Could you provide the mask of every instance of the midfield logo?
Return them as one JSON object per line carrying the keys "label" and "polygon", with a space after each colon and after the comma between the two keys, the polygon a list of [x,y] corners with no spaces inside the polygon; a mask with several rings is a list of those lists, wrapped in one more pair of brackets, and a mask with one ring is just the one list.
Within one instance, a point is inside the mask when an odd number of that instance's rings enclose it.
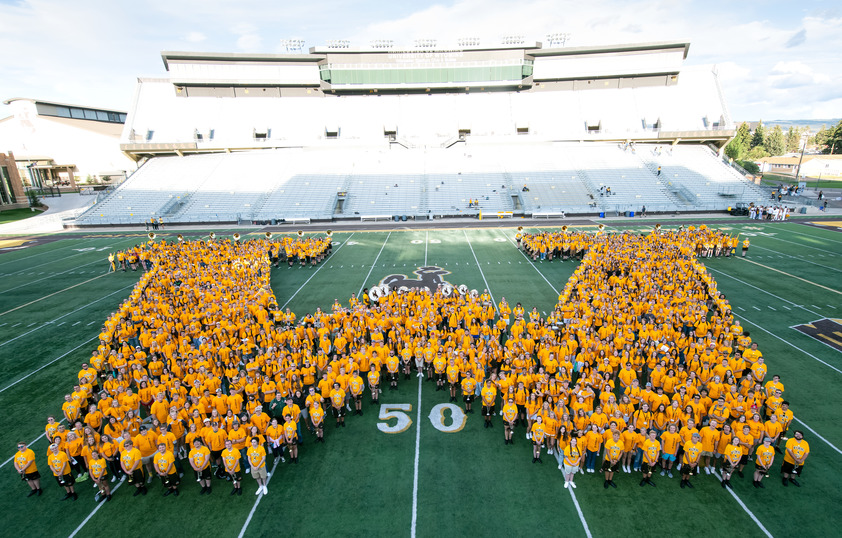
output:
{"label": "midfield logo", "polygon": [[389,274],[380,281],[380,285],[387,285],[391,289],[400,289],[401,287],[414,288],[427,288],[434,293],[439,285],[443,286],[448,283],[443,277],[451,272],[437,266],[424,266],[412,272],[419,277],[415,279],[409,278],[403,274]]}
{"label": "midfield logo", "polygon": [[824,343],[832,347],[838,351],[842,352],[842,319],[835,319],[826,318],[806,324],[791,327],[792,328]]}

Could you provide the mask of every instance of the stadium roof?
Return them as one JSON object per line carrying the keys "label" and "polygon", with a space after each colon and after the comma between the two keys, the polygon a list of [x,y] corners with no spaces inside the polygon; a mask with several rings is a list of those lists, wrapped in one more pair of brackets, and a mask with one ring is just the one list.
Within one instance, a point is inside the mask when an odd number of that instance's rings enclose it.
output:
{"label": "stadium roof", "polygon": [[126,110],[122,110],[77,104],[72,104],[22,97],[14,97],[3,101],[3,104],[8,105],[16,101],[28,101],[37,104],[42,104],[56,106],[82,108],[92,110],[97,110],[107,112],[112,112],[126,114]]}

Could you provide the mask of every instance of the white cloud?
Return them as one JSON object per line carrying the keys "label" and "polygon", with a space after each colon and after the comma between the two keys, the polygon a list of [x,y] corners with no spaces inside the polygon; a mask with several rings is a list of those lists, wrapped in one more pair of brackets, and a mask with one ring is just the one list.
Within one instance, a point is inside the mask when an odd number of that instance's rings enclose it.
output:
{"label": "white cloud", "polygon": [[199,43],[204,41],[208,38],[202,33],[197,31],[192,31],[185,36],[184,40],[191,43]]}

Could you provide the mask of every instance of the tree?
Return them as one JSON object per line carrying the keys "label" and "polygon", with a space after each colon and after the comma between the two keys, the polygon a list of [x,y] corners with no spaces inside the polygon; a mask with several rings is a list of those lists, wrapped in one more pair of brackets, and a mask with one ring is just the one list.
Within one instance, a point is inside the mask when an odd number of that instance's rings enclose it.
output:
{"label": "tree", "polygon": [[786,149],[786,144],[784,135],[779,125],[775,125],[774,127],[767,137],[765,144],[765,148],[771,156],[783,155]]}
{"label": "tree", "polygon": [[756,128],[753,136],[751,140],[750,147],[753,148],[760,146],[764,146],[766,139],[766,130],[762,124],[762,120],[760,120]]}
{"label": "tree", "polygon": [[790,126],[786,134],[785,140],[786,148],[786,153],[794,153],[800,151],[800,142],[802,133],[801,129],[796,127]]}
{"label": "tree", "polygon": [[837,154],[842,153],[842,120],[838,124],[830,129],[826,130],[826,135],[822,143],[823,146],[822,153],[827,154]]}
{"label": "tree", "polygon": [[742,160],[748,152],[751,135],[750,128],[747,123],[743,122],[739,127],[734,137],[725,148],[725,152],[728,157],[737,160]]}
{"label": "tree", "polygon": [[769,154],[763,146],[756,146],[750,150],[746,156],[746,160],[756,161],[769,156]]}

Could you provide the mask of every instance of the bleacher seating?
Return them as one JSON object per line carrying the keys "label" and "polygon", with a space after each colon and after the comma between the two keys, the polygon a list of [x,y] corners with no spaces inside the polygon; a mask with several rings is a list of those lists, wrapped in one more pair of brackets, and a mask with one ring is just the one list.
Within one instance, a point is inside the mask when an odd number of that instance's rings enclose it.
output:
{"label": "bleacher seating", "polygon": [[[433,216],[460,216],[512,211],[518,214],[586,213],[640,211],[644,205],[650,211],[720,210],[739,202],[762,201],[762,192],[704,146],[658,148],[651,144],[639,144],[633,149],[617,143],[514,143],[506,144],[463,143],[450,148],[322,147],[305,149],[261,150],[151,159],[108,197],[76,220],[87,225],[141,223],[159,215],[169,222],[271,221],[305,219],[359,218],[364,215]],[[478,200],[478,207],[468,207],[469,200]]]}

